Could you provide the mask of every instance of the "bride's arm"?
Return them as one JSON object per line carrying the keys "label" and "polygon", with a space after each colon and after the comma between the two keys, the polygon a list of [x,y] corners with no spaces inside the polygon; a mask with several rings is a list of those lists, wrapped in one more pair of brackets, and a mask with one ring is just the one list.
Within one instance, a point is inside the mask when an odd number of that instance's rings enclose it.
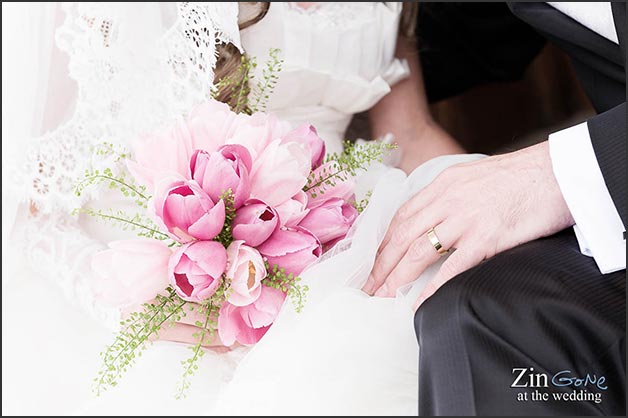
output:
{"label": "bride's arm", "polygon": [[430,114],[423,83],[421,69],[416,48],[406,37],[400,36],[398,41],[396,54],[398,58],[406,59],[410,68],[410,76],[393,86],[390,93],[381,100],[370,110],[369,115],[373,137],[378,138],[392,132],[402,153],[400,168],[409,173],[420,164],[436,156],[464,152],[461,146],[435,122]]}
{"label": "bride's arm", "polygon": [[92,285],[94,275],[91,266],[91,256],[106,247],[79,224],[77,217],[71,216],[71,210],[80,207],[80,201],[74,193],[72,176],[84,160],[76,145],[81,137],[76,122],[64,122],[72,112],[76,99],[76,84],[68,75],[67,55],[55,45],[55,33],[66,17],[60,3],[3,5],[3,41],[3,127],[2,162],[3,180],[3,257],[7,256],[3,265],[2,287],[28,283],[34,286],[41,286],[42,282],[49,281],[60,287],[66,298],[58,301],[59,306],[70,304],[82,307],[84,313],[111,327],[116,327],[119,319],[119,310],[100,304]]}
{"label": "bride's arm", "polygon": [[18,214],[12,242],[18,246],[14,250],[22,254],[26,263],[25,270],[20,270],[15,274],[30,276],[39,280],[48,280],[61,289],[65,298],[58,301],[59,305],[69,304],[81,308],[84,313],[109,328],[116,329],[120,319],[120,310],[104,304],[100,301],[93,285],[95,276],[91,263],[92,256],[106,247],[103,243],[93,237],[79,225],[76,219],[60,211],[47,214],[37,213],[31,204],[30,209],[23,203]]}

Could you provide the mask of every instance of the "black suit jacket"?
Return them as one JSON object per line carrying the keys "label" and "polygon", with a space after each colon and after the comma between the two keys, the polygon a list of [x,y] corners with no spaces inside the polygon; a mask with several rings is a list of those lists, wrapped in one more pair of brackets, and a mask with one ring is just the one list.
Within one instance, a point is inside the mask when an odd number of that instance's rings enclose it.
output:
{"label": "black suit jacket", "polygon": [[460,93],[470,87],[484,82],[514,80],[520,78],[527,66],[541,49],[546,38],[567,52],[571,58],[580,81],[599,114],[588,121],[589,131],[597,160],[612,198],[625,227],[626,223],[626,70],[626,3],[612,2],[613,17],[620,44],[613,43],[544,2],[523,3],[485,3],[423,3],[419,15],[418,36],[426,89],[431,102]]}
{"label": "black suit jacket", "polygon": [[600,114],[588,121],[588,127],[597,160],[614,203],[625,226],[626,222],[626,120],[627,116],[626,103],[626,3],[613,2],[612,7],[614,20],[619,41],[618,45],[592,31],[545,3],[511,3],[510,7],[514,14],[531,25],[570,55],[577,74],[593,105]]}

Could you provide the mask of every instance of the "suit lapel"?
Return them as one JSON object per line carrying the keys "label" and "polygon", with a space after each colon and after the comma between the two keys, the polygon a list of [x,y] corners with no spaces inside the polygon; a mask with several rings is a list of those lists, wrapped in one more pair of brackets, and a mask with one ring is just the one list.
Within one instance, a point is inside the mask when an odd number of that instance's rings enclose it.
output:
{"label": "suit lapel", "polygon": [[626,3],[620,2],[611,2],[613,14],[614,21],[617,34],[619,40],[620,48],[622,52],[624,66],[625,66],[626,58],[626,11],[627,7]]}
{"label": "suit lapel", "polygon": [[[568,44],[577,46],[585,50],[590,54],[598,55],[615,64],[624,67],[624,61],[618,45],[586,27],[570,17],[544,2],[511,2],[509,5],[514,14],[534,27],[556,43],[563,46]],[[623,2],[619,8],[623,7],[625,17],[625,6]],[[618,30],[618,37],[622,34]]]}

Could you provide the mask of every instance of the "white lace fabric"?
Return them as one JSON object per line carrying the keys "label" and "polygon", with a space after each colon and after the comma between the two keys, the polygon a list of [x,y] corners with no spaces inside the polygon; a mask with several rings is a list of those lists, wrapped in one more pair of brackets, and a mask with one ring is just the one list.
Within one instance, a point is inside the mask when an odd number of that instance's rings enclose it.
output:
{"label": "white lace fabric", "polygon": [[[238,10],[237,3],[206,3],[149,4],[143,3],[64,3],[65,20],[56,32],[56,46],[69,56],[69,77],[76,82],[78,90],[74,113],[68,121],[40,137],[27,140],[24,153],[18,159],[10,185],[18,187],[23,212],[29,202],[36,208],[36,214],[16,231],[29,264],[44,275],[59,283],[70,300],[79,304],[100,320],[113,327],[117,322],[117,310],[97,305],[90,287],[91,270],[89,257],[106,246],[103,241],[87,233],[72,211],[99,198],[98,187],[87,188],[80,197],[75,194],[75,187],[86,171],[95,163],[94,148],[104,142],[124,146],[130,137],[152,131],[186,114],[196,105],[211,98],[217,43],[232,43],[239,47]],[[46,99],[54,107],[55,97]]]}
{"label": "white lace fabric", "polygon": [[23,248],[26,263],[39,274],[53,280],[60,287],[68,301],[90,315],[110,329],[117,329],[120,318],[120,312],[116,308],[105,306],[98,302],[92,287],[91,258],[95,253],[105,248],[104,244],[96,240],[75,224],[75,219],[60,214],[47,216],[25,223],[20,233],[23,237],[25,244]]}
{"label": "white lace fabric", "polygon": [[237,9],[225,3],[178,3],[174,24],[168,29],[158,23],[163,19],[155,14],[168,10],[158,10],[149,5],[118,3],[71,3],[63,5],[67,18],[57,32],[57,46],[69,55],[69,73],[78,86],[78,97],[74,115],[69,121],[52,132],[31,141],[22,172],[24,178],[33,181],[27,197],[44,213],[63,208],[71,210],[81,204],[72,191],[77,181],[91,161],[94,147],[104,141],[116,144],[125,144],[128,138],[143,132],[151,131],[186,113],[196,105],[208,99],[213,87],[213,72],[216,62],[216,42],[232,42],[239,45],[239,34],[237,26]]}

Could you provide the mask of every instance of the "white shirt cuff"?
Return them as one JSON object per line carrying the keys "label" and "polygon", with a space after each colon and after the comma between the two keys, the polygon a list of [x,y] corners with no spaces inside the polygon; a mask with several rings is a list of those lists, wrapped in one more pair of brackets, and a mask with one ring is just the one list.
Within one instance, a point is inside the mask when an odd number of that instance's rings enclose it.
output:
{"label": "white shirt cuff", "polygon": [[587,123],[586,122],[555,133],[549,136],[549,149],[554,173],[564,198],[575,222],[574,230],[582,253],[594,258],[601,272],[605,274],[626,268],[626,243],[624,237],[625,228],[610,195],[602,174],[592,145]]}

